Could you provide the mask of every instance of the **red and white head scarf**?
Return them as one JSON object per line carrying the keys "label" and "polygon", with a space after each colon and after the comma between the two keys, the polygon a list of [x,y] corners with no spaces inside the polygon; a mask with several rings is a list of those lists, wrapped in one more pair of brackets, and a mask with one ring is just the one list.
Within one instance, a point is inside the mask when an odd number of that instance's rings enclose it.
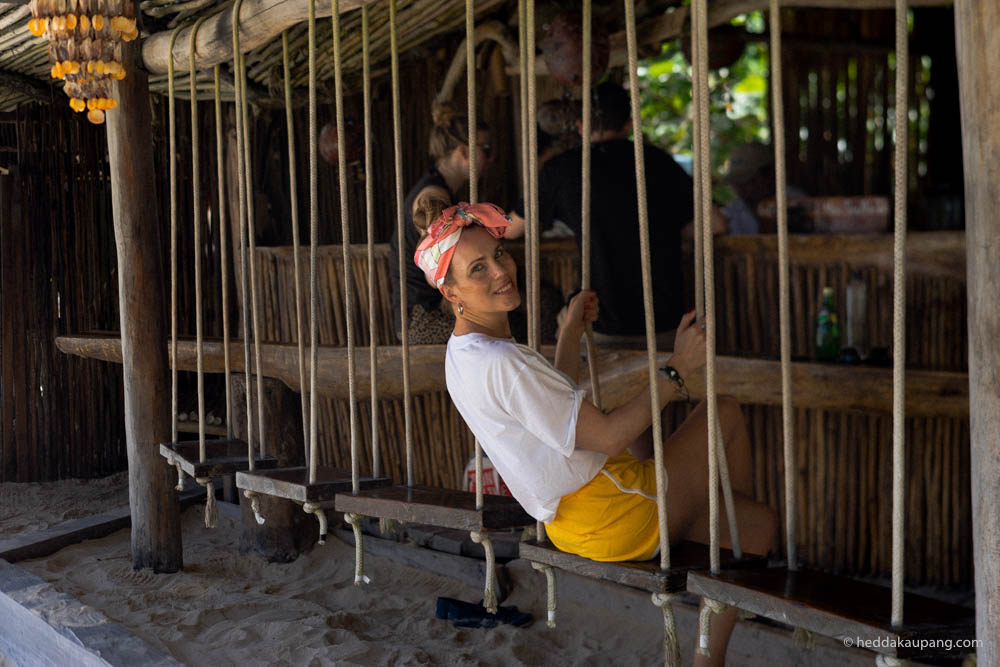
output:
{"label": "red and white head scarf", "polygon": [[428,228],[427,232],[419,244],[414,255],[414,263],[424,271],[429,283],[439,288],[444,282],[447,271],[464,228],[477,223],[496,238],[501,238],[512,221],[506,215],[502,209],[491,203],[471,204],[463,202],[444,210]]}

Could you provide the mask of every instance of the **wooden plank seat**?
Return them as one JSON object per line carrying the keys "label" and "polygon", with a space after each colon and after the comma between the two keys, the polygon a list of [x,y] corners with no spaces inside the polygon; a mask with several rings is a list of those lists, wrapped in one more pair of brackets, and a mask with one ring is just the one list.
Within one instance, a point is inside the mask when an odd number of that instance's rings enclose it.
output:
{"label": "wooden plank seat", "polygon": [[837,639],[852,638],[855,646],[902,659],[931,657],[945,655],[957,656],[961,651],[947,650],[947,640],[972,639],[976,636],[974,610],[912,594],[906,594],[904,600],[904,624],[896,628],[891,623],[891,588],[807,569],[790,571],[786,568],[762,569],[722,570],[717,574],[696,571],[688,574],[687,590],[739,608],[769,619]]}
{"label": "wooden plank seat", "polygon": [[476,510],[476,493],[421,486],[388,486],[355,494],[342,492],[336,496],[335,510],[411,523],[417,523],[468,531],[509,529],[534,524],[534,519],[511,497],[493,495],[484,495],[484,507]]}
{"label": "wooden plank seat", "polygon": [[[338,493],[349,492],[352,488],[352,476],[350,470],[323,466],[317,466],[316,482],[310,484],[308,466],[237,472],[236,483],[238,488],[303,503],[308,502],[318,503],[333,500]],[[392,482],[387,478],[361,477],[360,482],[361,489],[371,489],[387,485]]]}
{"label": "wooden plank seat", "polygon": [[[236,473],[248,469],[248,446],[245,441],[237,439],[215,439],[205,441],[206,458],[204,462],[200,461],[199,440],[161,443],[160,454],[168,459],[173,457],[185,473],[194,478],[216,478]],[[255,466],[259,468],[274,468],[277,460],[268,456],[261,457],[258,453],[255,459]]]}
{"label": "wooden plank seat", "polygon": [[[668,593],[685,591],[688,573],[693,570],[707,570],[710,562],[710,551],[707,545],[693,542],[683,541],[670,547],[671,568],[665,571],[660,569],[658,557],[645,561],[600,562],[562,551],[549,542],[538,543],[535,539],[520,544],[520,558],[530,561],[549,565],[577,575],[593,579],[598,579],[651,592]],[[737,560],[730,550],[721,549],[719,561],[727,567],[755,567],[762,568],[767,565],[765,557],[749,556]]]}

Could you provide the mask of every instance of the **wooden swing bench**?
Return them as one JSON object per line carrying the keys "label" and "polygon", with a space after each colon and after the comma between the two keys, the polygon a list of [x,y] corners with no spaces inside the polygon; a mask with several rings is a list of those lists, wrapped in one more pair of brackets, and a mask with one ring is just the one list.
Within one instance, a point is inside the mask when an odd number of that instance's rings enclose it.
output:
{"label": "wooden swing bench", "polygon": [[[597,579],[654,593],[675,593],[687,590],[687,578],[690,571],[708,570],[710,559],[709,546],[684,540],[670,547],[671,567],[667,570],[661,570],[658,557],[644,561],[601,562],[561,551],[549,541],[540,543],[535,539],[520,544],[520,558],[530,562],[548,565],[573,574],[591,579]],[[729,550],[723,548],[720,552],[720,560],[728,568],[762,568],[766,566],[766,559],[758,556],[745,556],[739,559]]]}
{"label": "wooden swing bench", "polygon": [[476,509],[476,493],[423,486],[396,485],[362,491],[356,494],[351,493],[349,488],[335,497],[335,511],[376,517],[408,523],[424,524],[467,531],[502,530],[526,526],[534,523],[534,519],[526,513],[516,500],[508,496],[484,495],[482,508]]}
{"label": "wooden swing bench", "polygon": [[[350,470],[317,465],[315,482],[309,483],[309,469],[305,466],[298,467],[280,468],[237,472],[236,477],[236,486],[241,489],[268,496],[282,498],[302,503],[319,503],[332,501],[338,494],[352,490],[352,476]],[[388,485],[392,481],[384,477],[361,477],[359,486],[363,489],[372,489]]]}
{"label": "wooden swing bench", "polygon": [[967,652],[955,648],[955,641],[975,639],[975,617],[974,610],[914,594],[904,595],[904,624],[892,626],[890,613],[892,592],[890,588],[837,575],[806,569],[792,571],[782,567],[761,569],[722,569],[717,573],[691,571],[687,576],[688,591],[781,623],[787,624],[817,634],[843,640],[851,639],[856,646],[899,659],[929,658],[975,651],[970,644]]}
{"label": "wooden swing bench", "polygon": [[[160,455],[175,462],[185,473],[193,478],[216,478],[231,475],[248,469],[247,442],[237,439],[215,439],[205,441],[205,461],[200,461],[199,440],[160,443]],[[278,461],[273,457],[256,454],[255,459],[255,468],[274,468]]]}

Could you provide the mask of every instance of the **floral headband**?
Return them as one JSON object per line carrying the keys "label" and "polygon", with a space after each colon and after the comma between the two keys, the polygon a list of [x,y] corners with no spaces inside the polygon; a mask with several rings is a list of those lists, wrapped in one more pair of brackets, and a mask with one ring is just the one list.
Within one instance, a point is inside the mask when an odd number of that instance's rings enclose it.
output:
{"label": "floral headband", "polygon": [[464,202],[444,210],[428,228],[427,232],[419,244],[414,255],[414,263],[424,271],[429,283],[439,288],[443,283],[463,229],[474,224],[480,225],[496,238],[501,238],[512,221],[498,206],[489,203],[471,204]]}

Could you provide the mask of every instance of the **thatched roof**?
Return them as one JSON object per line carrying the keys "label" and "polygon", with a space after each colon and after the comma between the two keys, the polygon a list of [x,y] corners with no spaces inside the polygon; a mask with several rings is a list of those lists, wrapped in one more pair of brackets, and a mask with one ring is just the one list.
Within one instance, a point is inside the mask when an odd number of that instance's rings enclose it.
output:
{"label": "thatched roof", "polygon": [[[224,98],[232,99],[230,0],[141,0],[143,53],[152,92],[165,93],[167,88],[165,65],[169,35],[176,26],[188,26],[203,15],[219,13],[218,20],[208,20],[199,33],[199,58],[205,45],[214,44],[227,51],[222,75]],[[32,35],[26,27],[31,13],[27,4],[0,4],[0,111],[8,111],[29,100],[65,102],[60,83],[50,80],[46,40]],[[462,32],[465,8],[463,0],[398,0],[399,41],[401,54],[425,46],[443,34]],[[349,89],[361,71],[360,5],[369,4],[373,74],[386,72],[389,47],[388,3],[381,0],[342,0],[344,70]],[[279,14],[288,30],[291,45],[293,86],[305,89],[307,82],[307,27],[301,12],[306,0],[247,0],[241,14],[243,23],[259,34],[276,21],[257,19],[262,11]],[[246,54],[252,98],[258,104],[279,103],[283,95],[280,27]],[[638,0],[639,40],[649,48],[687,28],[687,9],[680,0]],[[612,32],[612,65],[621,64],[624,41],[620,1],[596,0],[594,13],[606,19]],[[322,89],[332,89],[333,65],[329,19],[317,21],[318,77]],[[510,27],[511,36],[516,42],[516,0],[477,0],[476,21],[494,17]],[[709,22],[714,26],[744,12],[767,7],[767,0],[710,0]],[[783,0],[782,6],[839,6],[847,8],[891,8],[894,0]],[[187,30],[181,30],[174,52],[178,95],[186,95],[188,87],[187,62]],[[568,0],[539,1],[537,26],[543,30],[546,16],[579,4]],[[204,67],[198,75],[199,89],[212,94],[212,67]],[[330,3],[317,1],[317,16],[330,16]],[[950,0],[910,0],[911,5],[950,4]]]}

